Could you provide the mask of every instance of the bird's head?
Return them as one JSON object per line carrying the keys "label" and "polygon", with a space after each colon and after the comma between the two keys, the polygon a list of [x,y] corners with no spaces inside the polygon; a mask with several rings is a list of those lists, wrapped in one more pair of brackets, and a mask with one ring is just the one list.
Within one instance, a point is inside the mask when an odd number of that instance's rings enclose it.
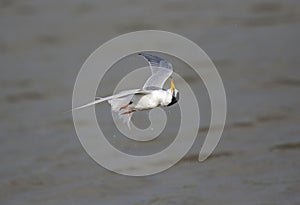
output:
{"label": "bird's head", "polygon": [[170,106],[178,102],[179,100],[179,92],[175,87],[175,85],[173,80],[171,77],[170,85],[170,89],[167,90],[172,94],[172,99],[170,103],[167,105]]}

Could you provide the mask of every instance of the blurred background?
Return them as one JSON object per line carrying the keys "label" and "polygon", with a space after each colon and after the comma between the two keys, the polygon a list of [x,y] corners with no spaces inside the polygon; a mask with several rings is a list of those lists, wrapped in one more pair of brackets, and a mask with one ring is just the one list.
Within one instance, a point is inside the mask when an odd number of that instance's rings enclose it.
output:
{"label": "blurred background", "polygon": [[[292,204],[300,204],[300,162],[299,158],[300,144],[300,107],[300,55],[299,41],[300,31],[300,2],[295,0],[257,0],[247,1],[230,0],[226,1],[192,0],[141,1],[135,0],[90,1],[68,0],[37,1],[0,0],[0,61],[1,65],[0,84],[0,152],[1,156],[0,175],[0,204],[133,204],[137,205],[150,204]],[[208,127],[201,127],[197,141],[185,158],[165,172],[151,176],[137,178],[121,176],[106,170],[93,161],[81,146],[74,129],[71,114],[61,114],[71,107],[72,92],[74,83],[81,66],[89,55],[103,43],[121,34],[144,29],[165,30],[183,35],[198,44],[210,57],[215,64],[223,80],[227,96],[228,108],[227,123],[221,141],[211,157],[201,164],[196,160]]]}

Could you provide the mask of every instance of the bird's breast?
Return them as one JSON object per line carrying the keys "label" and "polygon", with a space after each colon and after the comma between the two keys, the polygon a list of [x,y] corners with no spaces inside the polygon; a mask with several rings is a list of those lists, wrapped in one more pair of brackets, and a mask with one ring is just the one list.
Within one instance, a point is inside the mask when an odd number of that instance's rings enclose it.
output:
{"label": "bird's breast", "polygon": [[166,106],[171,102],[172,94],[171,96],[168,92],[161,90],[157,91],[153,91],[152,93],[142,96],[137,102],[134,106],[136,110],[142,110],[151,109],[160,106]]}

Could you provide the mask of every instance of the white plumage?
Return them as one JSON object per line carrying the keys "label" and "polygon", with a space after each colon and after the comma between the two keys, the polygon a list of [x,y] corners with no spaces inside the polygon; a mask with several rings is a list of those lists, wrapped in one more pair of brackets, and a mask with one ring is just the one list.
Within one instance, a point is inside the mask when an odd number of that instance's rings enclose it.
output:
{"label": "white plumage", "polygon": [[94,101],[85,105],[71,109],[75,110],[90,106],[102,102],[107,101],[111,106],[112,111],[118,113],[119,118],[123,119],[123,120],[128,126],[133,112],[138,111],[146,110],[161,106],[169,106],[175,104],[179,99],[179,92],[175,88],[174,82],[171,77],[170,89],[164,90],[163,86],[166,80],[172,75],[173,71],[172,64],[161,58],[160,57],[145,53],[138,54],[142,56],[147,60],[150,65],[152,75],[148,78],[144,85],[142,89],[126,90],[114,95],[102,98],[98,98]]}

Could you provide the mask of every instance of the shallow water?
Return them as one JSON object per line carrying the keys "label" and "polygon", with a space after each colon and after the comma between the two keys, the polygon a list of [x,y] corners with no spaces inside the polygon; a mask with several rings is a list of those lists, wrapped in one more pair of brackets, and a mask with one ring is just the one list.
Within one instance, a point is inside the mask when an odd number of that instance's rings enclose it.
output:
{"label": "shallow water", "polygon": [[[1,164],[0,169],[0,204],[7,204],[188,204],[300,204],[299,192],[300,188],[299,164],[300,80],[300,49],[298,45],[300,15],[298,11],[299,2],[294,0],[265,2],[257,1],[245,2],[235,0],[225,1],[135,1],[91,1],[83,3],[79,1],[23,1],[0,1],[0,60],[1,64],[0,87],[0,128],[1,132],[0,143]],[[206,133],[209,120],[209,102],[207,94],[201,82],[188,73],[184,77],[188,82],[199,86],[199,95],[201,95],[201,126],[198,137],[189,153],[178,163],[167,171],[151,176],[138,178],[121,176],[106,170],[94,162],[87,154],[79,142],[74,129],[71,114],[61,114],[71,107],[72,90],[78,71],[88,55],[104,42],[120,34],[141,29],[159,29],[174,32],[187,37],[198,44],[211,58],[220,72],[225,86],[228,104],[227,124],[221,141],[211,157],[203,163],[197,162],[197,155]],[[169,140],[167,135],[155,142],[153,150],[159,149]],[[109,105],[103,105],[98,112],[104,109],[109,109]]]}

